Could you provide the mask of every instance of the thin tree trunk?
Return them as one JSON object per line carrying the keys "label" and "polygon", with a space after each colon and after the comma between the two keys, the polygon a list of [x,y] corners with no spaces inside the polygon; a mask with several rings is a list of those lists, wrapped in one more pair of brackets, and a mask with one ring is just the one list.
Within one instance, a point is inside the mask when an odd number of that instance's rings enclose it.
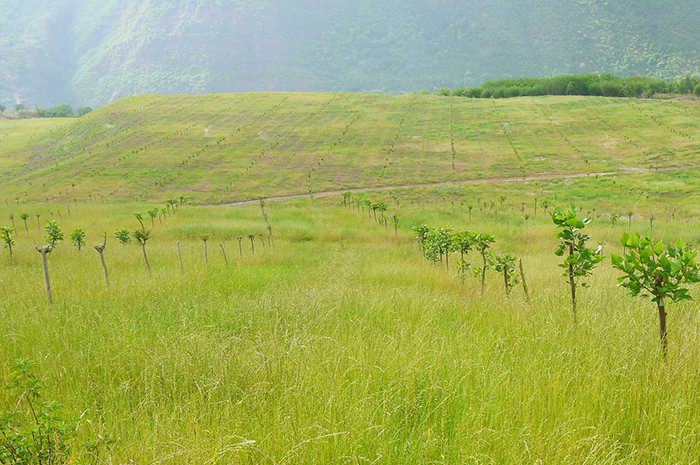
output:
{"label": "thin tree trunk", "polygon": [[571,271],[572,265],[570,265],[570,272],[569,276],[571,292],[573,318],[574,326],[577,326],[577,313],[576,292],[576,285],[574,277],[571,275]]}
{"label": "thin tree trunk", "polygon": [[208,263],[208,254],[207,245],[207,241],[203,241],[204,243],[205,259],[205,263]]}
{"label": "thin tree trunk", "polygon": [[145,261],[146,262],[149,274],[151,273],[151,269],[149,261],[147,257],[146,250],[145,242],[143,243],[142,244],[142,248]]}
{"label": "thin tree trunk", "polygon": [[504,279],[506,295],[509,295],[510,289],[508,283],[508,272],[506,268],[504,266]]}
{"label": "thin tree trunk", "polygon": [[50,281],[49,270],[48,265],[47,254],[51,252],[52,247],[48,245],[40,248],[35,246],[36,250],[41,254],[43,268],[45,280],[45,286],[48,300],[49,304],[53,303]]}
{"label": "thin tree trunk", "polygon": [[[665,305],[662,301],[658,301],[657,304],[659,316],[659,322],[660,336],[662,351],[665,360],[667,356],[667,339],[666,316]],[[663,278],[658,273],[655,279],[655,288],[658,289],[663,286]]]}
{"label": "thin tree trunk", "polygon": [[239,245],[239,254],[241,258],[243,257],[242,252],[242,237],[240,236],[236,239],[238,239]]}
{"label": "thin tree trunk", "polygon": [[662,303],[657,303],[658,307],[659,317],[660,331],[660,335],[662,351],[664,359],[667,357],[667,339],[666,316],[665,305],[661,304]]}

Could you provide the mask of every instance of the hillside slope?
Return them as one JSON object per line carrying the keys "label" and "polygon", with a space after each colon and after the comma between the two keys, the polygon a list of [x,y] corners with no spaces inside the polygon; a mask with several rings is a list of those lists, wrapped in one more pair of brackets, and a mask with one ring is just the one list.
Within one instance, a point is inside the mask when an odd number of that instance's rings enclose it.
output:
{"label": "hillside slope", "polygon": [[0,104],[11,105],[18,100],[30,106],[47,106],[65,102],[95,106],[127,96],[144,93],[198,93],[264,91],[333,91],[402,93],[438,87],[469,87],[500,77],[549,76],[566,73],[610,72],[623,75],[644,74],[668,78],[700,72],[700,54],[695,46],[700,40],[700,10],[698,2],[570,0],[555,2],[540,0],[399,1],[339,0],[328,2],[313,0],[222,0],[215,2],[152,0],[148,2],[133,0],[33,0],[24,2],[0,1]]}
{"label": "hillside slope", "polygon": [[399,96],[320,93],[251,93],[196,96],[155,95],[123,99],[77,119],[0,121],[0,198],[7,200],[67,200],[104,195],[111,200],[140,199],[156,201],[186,193],[198,202],[216,203],[337,189],[402,185],[414,183],[456,182],[480,178],[604,172],[690,165],[697,163],[700,146],[700,106],[697,101],[673,101],[579,97],[546,97],[497,100],[453,98],[422,94]]}

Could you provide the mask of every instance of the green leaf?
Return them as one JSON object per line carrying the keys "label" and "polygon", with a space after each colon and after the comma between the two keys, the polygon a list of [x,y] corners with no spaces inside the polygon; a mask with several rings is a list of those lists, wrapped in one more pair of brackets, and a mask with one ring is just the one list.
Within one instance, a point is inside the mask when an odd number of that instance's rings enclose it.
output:
{"label": "green leaf", "polygon": [[664,249],[664,245],[662,241],[659,241],[654,247],[654,252],[656,255],[660,255],[663,253]]}

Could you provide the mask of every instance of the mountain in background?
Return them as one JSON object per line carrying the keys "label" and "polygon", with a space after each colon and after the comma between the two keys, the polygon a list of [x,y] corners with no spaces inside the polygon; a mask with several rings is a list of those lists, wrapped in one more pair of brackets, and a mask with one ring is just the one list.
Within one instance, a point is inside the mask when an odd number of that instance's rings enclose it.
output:
{"label": "mountain in background", "polygon": [[649,75],[667,79],[700,73],[700,1],[632,0],[401,0],[181,0],[0,0],[0,103],[9,107],[18,102],[30,107],[65,104],[98,106],[125,96],[146,93],[201,93],[262,91],[336,91],[402,93],[441,87],[467,87],[503,77],[545,77],[563,74],[606,72],[622,75]]}

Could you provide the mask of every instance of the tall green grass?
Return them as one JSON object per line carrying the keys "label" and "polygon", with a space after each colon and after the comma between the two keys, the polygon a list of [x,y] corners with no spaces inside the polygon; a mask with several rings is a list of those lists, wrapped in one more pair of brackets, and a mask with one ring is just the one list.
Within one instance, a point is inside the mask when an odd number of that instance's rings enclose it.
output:
{"label": "tall green grass", "polygon": [[[402,225],[398,235],[331,198],[266,204],[275,239],[274,249],[256,239],[255,256],[244,238],[243,258],[239,257],[236,236],[266,232],[260,207],[183,207],[154,228],[147,246],[154,271],[149,276],[138,246],[120,246],[110,236],[116,227],[138,228],[133,211],[145,211],[147,204],[79,204],[68,217],[65,205],[25,205],[2,208],[2,218],[21,207],[31,213],[62,209],[64,232],[83,226],[90,244],[101,242],[102,231],[108,231],[107,259],[112,283],[106,288],[97,252],[63,243],[50,255],[55,305],[46,304],[39,257],[32,245],[41,243],[43,231],[18,229],[16,256],[0,255],[0,368],[4,381],[11,360],[30,357],[39,363],[37,375],[47,383],[46,397],[64,403],[64,415],[78,419],[79,441],[109,436],[118,441],[101,451],[98,463],[557,463],[694,463],[699,447],[698,313],[694,302],[671,306],[669,318],[669,359],[664,363],[658,343],[656,314],[651,302],[631,298],[615,285],[616,272],[604,261],[580,296],[580,327],[573,328],[566,284],[555,256],[556,230],[541,213],[530,219],[527,239],[514,191],[504,208],[513,210],[511,222],[494,225],[490,208],[483,219],[468,221],[465,214],[411,204],[418,191],[399,192],[399,206],[385,193],[366,194],[378,198],[386,194]],[[468,277],[463,284],[452,270],[426,262],[407,228],[424,221],[497,234],[494,252],[514,252],[523,258],[532,300],[528,303],[519,287],[507,298],[501,280],[491,272],[484,297],[477,279]],[[601,219],[590,225],[592,241],[606,243],[606,253],[619,253],[618,237],[628,224],[622,219],[613,227]],[[673,236],[688,228],[659,220],[658,233]],[[175,241],[181,241],[185,274],[180,273]],[[205,263],[201,236],[209,233],[209,264]],[[218,244],[225,242],[230,264],[226,268]],[[2,393],[2,408],[8,408],[7,393]]]}

